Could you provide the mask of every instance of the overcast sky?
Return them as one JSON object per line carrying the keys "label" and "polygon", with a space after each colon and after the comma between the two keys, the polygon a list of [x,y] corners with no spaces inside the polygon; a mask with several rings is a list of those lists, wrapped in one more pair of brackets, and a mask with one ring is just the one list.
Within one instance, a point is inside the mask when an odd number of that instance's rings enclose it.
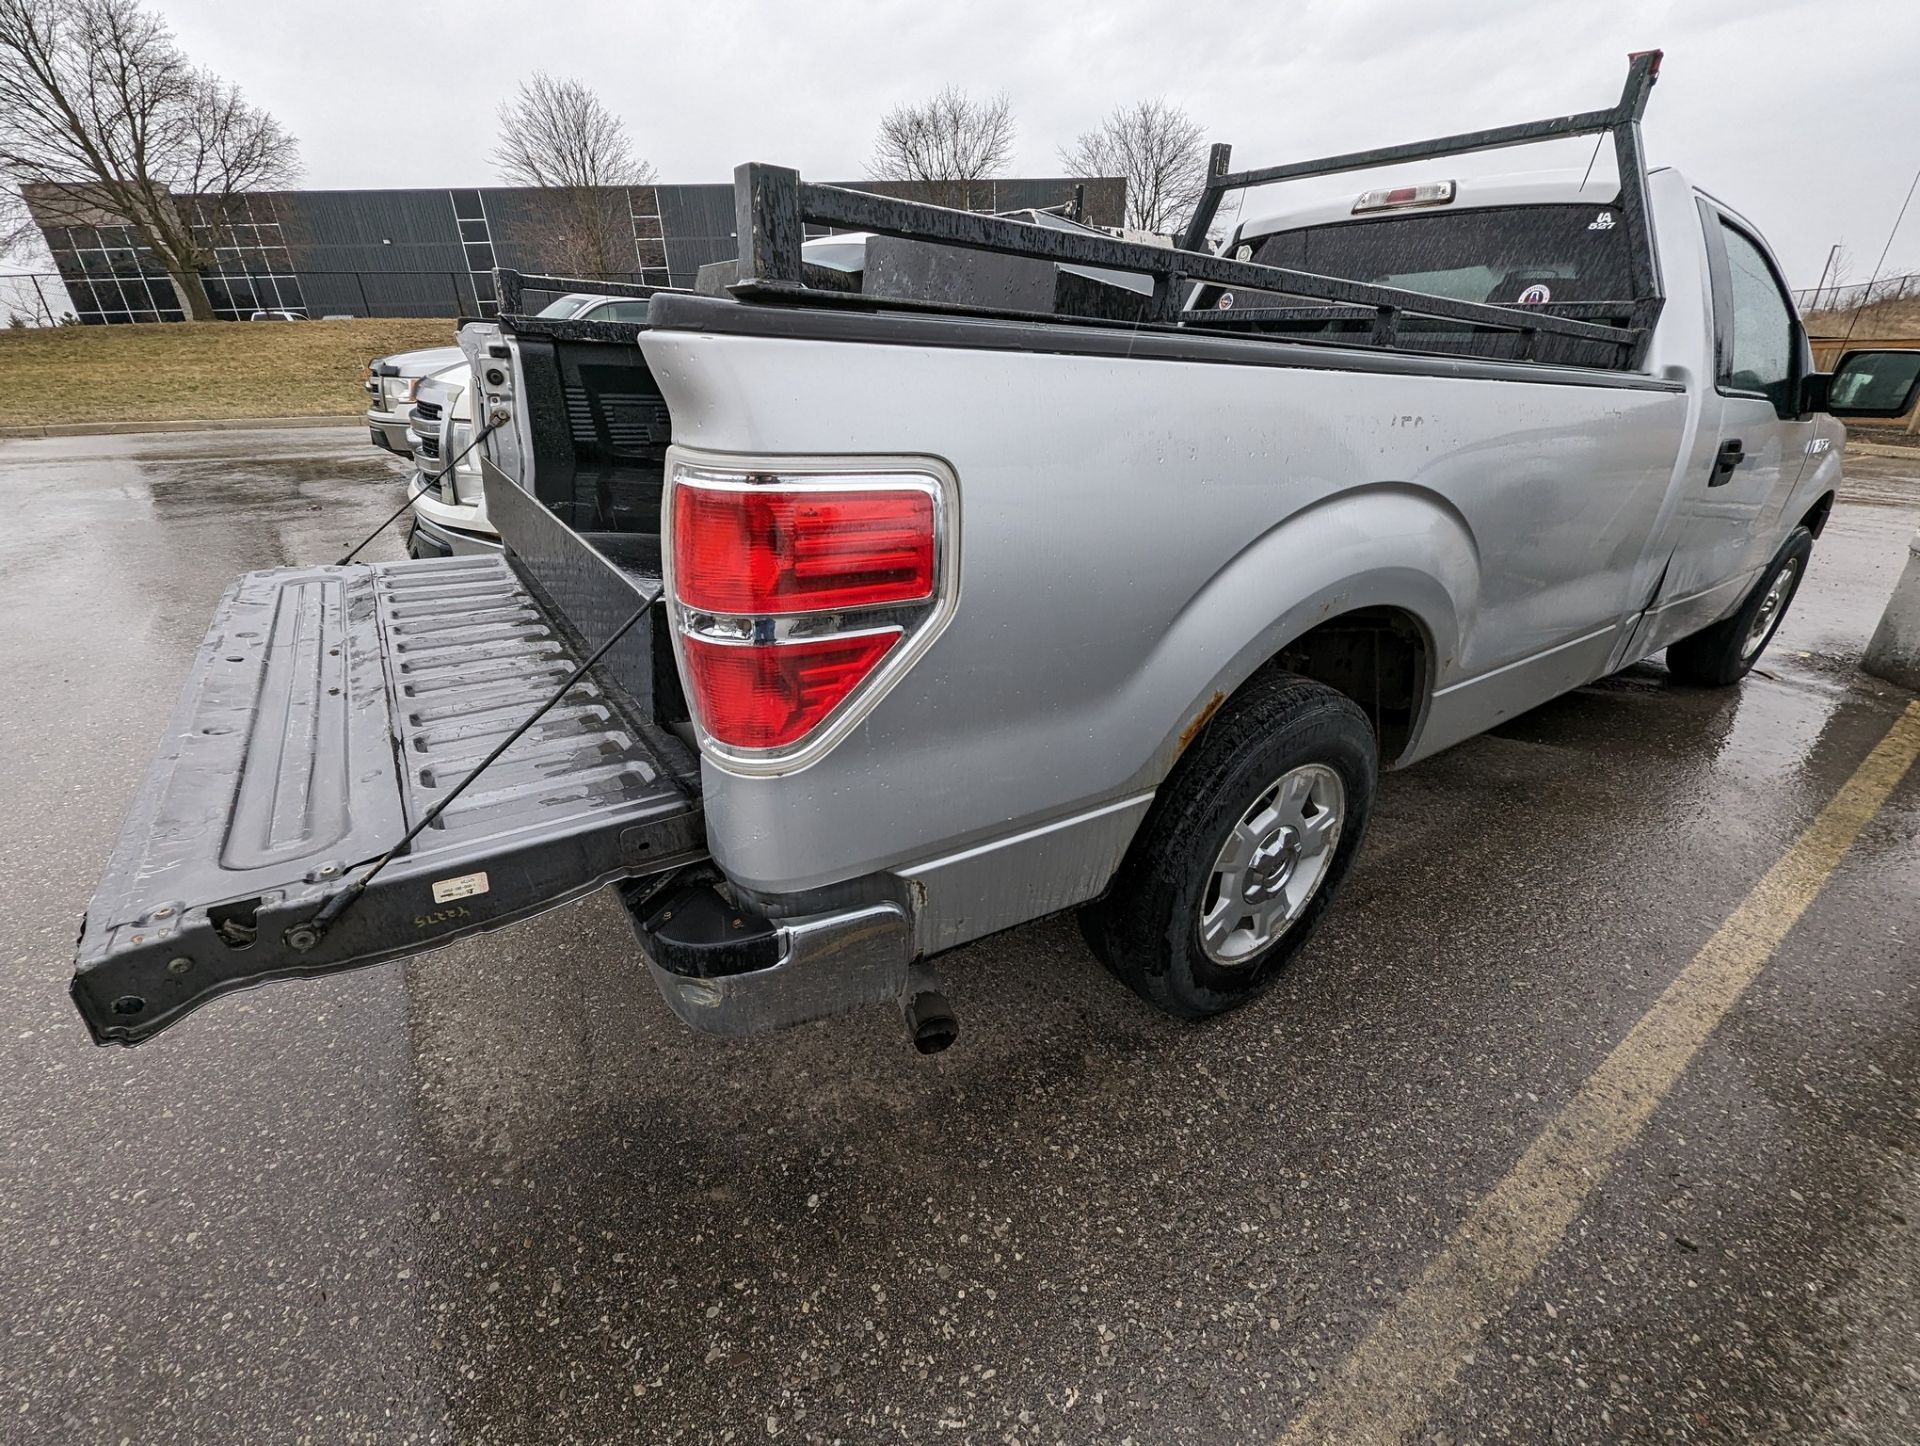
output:
{"label": "overcast sky", "polygon": [[[1859,280],[1872,268],[1920,159],[1920,0],[1628,0],[1265,0],[1178,0],[972,0],[968,3],[854,3],[850,0],[551,0],[539,6],[476,0],[422,7],[362,0],[158,0],[187,54],[239,84],[300,137],[307,186],[341,188],[490,184],[496,106],[531,69],[580,78],[601,93],[665,182],[720,182],[744,159],[783,163],[819,180],[862,176],[879,114],[953,81],[977,94],[1008,93],[1019,129],[1014,175],[1059,174],[1056,149],[1114,105],[1157,94],[1183,106],[1244,165],[1258,165],[1604,106],[1617,96],[1628,50],[1663,47],[1667,57],[1644,124],[1650,163],[1674,165],[1762,226],[1797,286],[1815,282],[1833,241],[1847,241]],[[1592,142],[1502,157],[1501,169],[1585,163]],[[1920,200],[1897,237],[1888,270],[1920,270]]]}

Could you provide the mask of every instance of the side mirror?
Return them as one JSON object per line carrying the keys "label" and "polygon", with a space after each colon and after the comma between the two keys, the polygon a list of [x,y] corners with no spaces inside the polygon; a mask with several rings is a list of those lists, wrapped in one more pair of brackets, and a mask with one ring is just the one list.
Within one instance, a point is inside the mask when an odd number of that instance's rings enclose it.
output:
{"label": "side mirror", "polygon": [[1839,418],[1899,418],[1911,410],[1920,391],[1920,349],[1908,350],[1862,350],[1845,352],[1834,371],[1822,379],[1826,395],[1824,407],[1815,407]]}

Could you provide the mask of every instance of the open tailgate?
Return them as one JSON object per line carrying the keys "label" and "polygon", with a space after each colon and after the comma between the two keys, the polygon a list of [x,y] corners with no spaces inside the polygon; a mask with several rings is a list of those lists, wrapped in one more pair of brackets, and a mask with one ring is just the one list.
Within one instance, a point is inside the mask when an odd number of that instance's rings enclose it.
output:
{"label": "open tailgate", "polygon": [[659,872],[705,853],[693,760],[673,737],[648,728],[619,691],[591,672],[387,866],[317,940],[304,926],[367,863],[384,853],[565,681],[584,651],[553,621],[502,558],[458,558],[264,571],[240,577],[221,601],[161,748],[136,798],[83,924],[71,994],[97,1042],[139,1043],[219,994],[268,980],[332,972],[426,950],[546,908],[619,877]]}

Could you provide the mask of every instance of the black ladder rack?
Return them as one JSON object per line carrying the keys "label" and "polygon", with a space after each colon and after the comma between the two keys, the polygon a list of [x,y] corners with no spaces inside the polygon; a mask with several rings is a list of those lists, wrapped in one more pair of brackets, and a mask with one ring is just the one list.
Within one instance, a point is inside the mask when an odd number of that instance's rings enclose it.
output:
{"label": "black ladder rack", "polygon": [[[1211,314],[1183,310],[1189,283],[1206,282],[1311,299],[1321,306],[1283,306],[1231,313],[1234,329],[1256,337],[1304,320],[1366,320],[1368,332],[1338,337],[1341,345],[1395,346],[1402,316],[1433,318],[1519,335],[1521,355],[1530,360],[1542,335],[1610,346],[1616,370],[1640,368],[1664,299],[1648,221],[1645,170],[1638,125],[1659,66],[1660,51],[1634,54],[1620,102],[1609,109],[1259,170],[1227,172],[1228,146],[1213,146],[1205,192],[1178,249],[1146,245],[806,182],[794,170],[762,163],[742,164],[734,173],[740,277],[730,291],[742,300],[874,308],[896,305],[888,299],[817,287],[800,251],[809,225],[869,231],[887,236],[1073,265],[1131,272],[1151,279],[1153,288],[1144,327],[1216,327],[1222,322]],[[1207,231],[1226,192],[1279,181],[1611,131],[1622,177],[1619,209],[1631,262],[1632,300],[1582,309],[1631,318],[1625,327],[1584,319],[1567,311],[1472,302],[1228,258],[1203,250]],[[1069,324],[1083,320],[1075,316],[1035,312],[1030,319]]]}

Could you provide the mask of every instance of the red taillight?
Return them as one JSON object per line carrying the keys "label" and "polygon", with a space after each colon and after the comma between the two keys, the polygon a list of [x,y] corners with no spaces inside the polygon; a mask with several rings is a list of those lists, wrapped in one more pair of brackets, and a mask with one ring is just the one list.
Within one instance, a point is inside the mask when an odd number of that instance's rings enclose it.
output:
{"label": "red taillight", "polygon": [[924,651],[951,608],[956,520],[951,485],[935,467],[740,470],[679,458],[670,463],[670,605],[689,704],[705,748],[746,772],[801,765],[838,741],[883,694],[890,681]]}
{"label": "red taillight", "polygon": [[786,614],[912,602],[931,597],[934,584],[934,507],[932,497],[918,488],[859,491],[783,490],[774,487],[710,488],[682,484],[675,494],[673,531],[675,590],[683,605],[701,611],[739,615]]}
{"label": "red taillight", "polygon": [[682,646],[691,700],[708,735],[724,745],[741,748],[776,748],[795,742],[814,728],[870,674],[902,635],[899,630],[820,638],[772,645],[717,644],[695,636],[683,637]]}

